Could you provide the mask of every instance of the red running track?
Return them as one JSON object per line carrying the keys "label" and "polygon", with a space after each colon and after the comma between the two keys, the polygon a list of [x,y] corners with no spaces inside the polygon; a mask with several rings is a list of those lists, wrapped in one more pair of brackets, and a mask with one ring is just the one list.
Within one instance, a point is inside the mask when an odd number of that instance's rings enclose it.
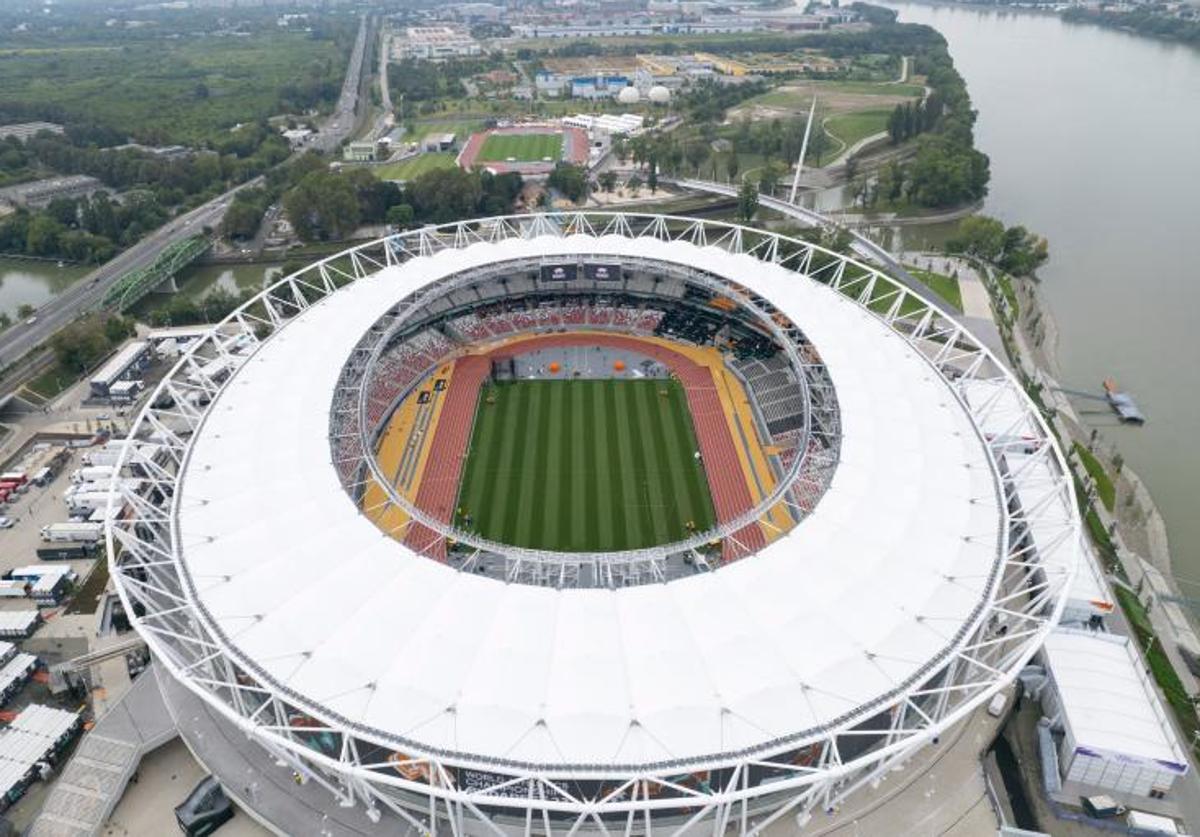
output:
{"label": "red running track", "polygon": [[[491,372],[491,357],[482,355],[468,355],[457,360],[447,390],[415,501],[416,506],[446,524],[451,521],[462,470],[472,428],[479,389]],[[415,524],[408,532],[404,542],[413,549],[444,561],[446,554],[445,542],[439,535],[421,524]]]}
{"label": "red running track", "polygon": [[[475,412],[479,388],[490,372],[492,357],[552,348],[595,346],[629,350],[653,358],[672,370],[685,390],[718,521],[724,523],[748,511],[754,505],[711,371],[682,353],[653,342],[612,334],[559,334],[533,337],[496,348],[490,355],[470,355],[458,360],[446,395],[416,499],[416,505],[447,524],[451,519]],[[766,540],[760,527],[752,522],[723,543],[722,561],[732,561],[765,546]],[[446,557],[444,543],[430,529],[416,524],[406,538],[406,545],[442,560]]]}

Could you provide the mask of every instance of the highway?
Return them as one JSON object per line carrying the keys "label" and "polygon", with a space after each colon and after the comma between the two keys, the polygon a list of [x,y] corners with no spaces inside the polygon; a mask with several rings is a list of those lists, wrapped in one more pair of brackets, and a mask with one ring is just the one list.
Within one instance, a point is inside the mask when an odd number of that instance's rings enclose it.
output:
{"label": "highway", "polygon": [[336,151],[344,140],[352,134],[359,120],[358,107],[361,96],[370,29],[369,18],[365,15],[360,18],[360,25],[340,94],[333,112],[310,144],[315,149],[329,153]]}
{"label": "highway", "polygon": [[[240,190],[263,184],[261,176],[233,188],[204,204],[175,218],[104,264],[40,307],[32,318],[15,324],[0,334],[0,407],[6,402],[15,388],[36,365],[37,358],[28,356],[57,332],[84,313],[98,308],[107,290],[126,274],[152,264],[167,245],[201,232],[205,226],[216,228],[233,196]],[[311,147],[332,153],[354,131],[359,120],[356,115],[363,85],[364,68],[371,26],[367,17],[363,15],[339,99],[334,111],[321,128]],[[24,358],[27,362],[17,365]]]}
{"label": "highway", "polygon": [[241,189],[260,184],[261,176],[238,186],[178,217],[119,254],[40,307],[33,318],[32,324],[18,322],[0,334],[0,369],[5,369],[82,314],[98,307],[107,290],[126,273],[151,265],[168,244],[200,233],[205,226],[215,227],[220,221],[233,195]]}

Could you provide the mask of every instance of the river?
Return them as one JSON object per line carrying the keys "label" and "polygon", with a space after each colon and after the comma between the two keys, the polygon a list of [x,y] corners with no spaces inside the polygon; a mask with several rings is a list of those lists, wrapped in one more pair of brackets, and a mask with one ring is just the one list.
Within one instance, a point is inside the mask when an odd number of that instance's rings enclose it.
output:
{"label": "river", "polygon": [[23,305],[40,306],[67,288],[92,268],[80,265],[65,265],[60,267],[54,262],[29,260],[0,257],[0,312],[15,320],[19,308]]}
{"label": "river", "polygon": [[1091,26],[1066,24],[1052,14],[891,2],[903,22],[927,23],[943,34],[978,110],[976,145],[991,157],[992,181],[984,211],[1049,237],[1052,259],[1040,272],[1043,292],[1060,330],[1058,353],[1064,386],[1095,391],[1104,377],[1114,377],[1137,398],[1149,418],[1145,428],[1122,428],[1103,415],[1096,417],[1104,438],[1116,444],[1132,467],[1143,477],[1165,517],[1176,575],[1184,582],[1200,581],[1200,517],[1195,506],[1200,469],[1200,349],[1192,334],[1200,307],[1200,270],[1197,260],[1200,226],[1197,191],[1200,186],[1200,50]]}

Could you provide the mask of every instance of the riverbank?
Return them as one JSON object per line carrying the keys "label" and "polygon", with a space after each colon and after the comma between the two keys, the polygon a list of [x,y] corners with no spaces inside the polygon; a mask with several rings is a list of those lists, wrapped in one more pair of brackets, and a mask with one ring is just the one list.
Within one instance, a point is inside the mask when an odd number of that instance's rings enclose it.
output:
{"label": "riverbank", "polygon": [[[1172,586],[1174,595],[1182,595],[1173,574],[1168,536],[1165,521],[1144,480],[1130,467],[1122,462],[1120,469],[1112,467],[1120,453],[1117,445],[1105,441],[1099,434],[1099,428],[1085,418],[1065,393],[1055,391],[1062,388],[1058,357],[1059,331],[1053,312],[1042,297],[1036,282],[1024,278],[1013,284],[1022,303],[1018,322],[1025,345],[1045,385],[1043,397],[1069,422],[1072,440],[1090,450],[1102,463],[1115,488],[1115,500],[1110,513],[1117,523],[1119,535],[1128,549],[1160,571]],[[1111,416],[1106,404],[1103,415]]]}
{"label": "riverbank", "polygon": [[[1112,377],[1134,394],[1149,419],[1144,427],[1119,426],[1107,416],[1089,415],[1086,402],[1076,402],[1081,421],[1098,430],[1098,456],[1108,463],[1115,447],[1126,460],[1118,479],[1130,468],[1136,476],[1118,489],[1117,514],[1124,520],[1127,495],[1146,513],[1148,535],[1134,547],[1158,568],[1168,553],[1177,585],[1189,590],[1200,578],[1200,517],[1194,510],[1195,475],[1200,472],[1200,447],[1194,444],[1195,427],[1200,427],[1200,369],[1194,364],[1194,312],[1200,309],[1200,287],[1186,266],[1193,262],[1194,184],[1200,181],[1200,161],[1192,146],[1200,125],[1200,111],[1193,106],[1200,77],[1200,51],[1097,27],[1066,24],[1057,15],[957,4],[889,3],[903,22],[931,25],[945,37],[977,110],[976,145],[990,157],[992,176],[983,212],[1010,224],[1023,224],[1050,239],[1052,259],[1038,271],[1037,304],[1022,306],[1043,313],[1030,342],[1040,339],[1048,349],[1038,363],[1063,387],[1096,392],[1102,379]],[[1128,155],[1128,137],[1111,130],[1110,101],[1123,101],[1125,124],[1154,127],[1155,155]],[[904,249],[938,245],[920,227],[903,227]],[[1147,79],[1155,79],[1153,95],[1147,95]]]}

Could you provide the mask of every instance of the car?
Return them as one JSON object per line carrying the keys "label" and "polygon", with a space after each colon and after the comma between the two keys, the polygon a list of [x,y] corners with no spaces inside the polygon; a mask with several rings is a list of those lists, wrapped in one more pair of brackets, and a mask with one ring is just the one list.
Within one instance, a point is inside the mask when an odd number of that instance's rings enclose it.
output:
{"label": "car", "polygon": [[30,316],[25,322],[26,325],[31,326],[35,324],[38,320],[38,316]]}
{"label": "car", "polygon": [[10,517],[0,516],[0,529],[8,529],[13,527],[14,522]]}
{"label": "car", "polygon": [[990,701],[987,708],[988,714],[997,719],[1002,716],[1007,705],[1008,699],[1005,693],[1001,692],[994,695]]}
{"label": "car", "polygon": [[176,821],[185,835],[196,837],[213,833],[234,816],[233,806],[217,780],[211,775],[204,778],[192,791],[184,802],[175,808]]}

